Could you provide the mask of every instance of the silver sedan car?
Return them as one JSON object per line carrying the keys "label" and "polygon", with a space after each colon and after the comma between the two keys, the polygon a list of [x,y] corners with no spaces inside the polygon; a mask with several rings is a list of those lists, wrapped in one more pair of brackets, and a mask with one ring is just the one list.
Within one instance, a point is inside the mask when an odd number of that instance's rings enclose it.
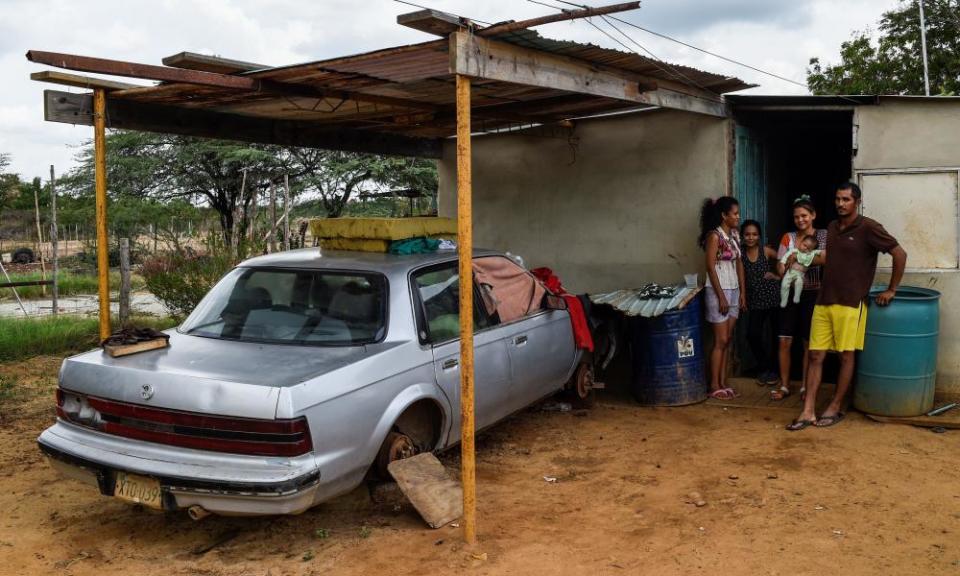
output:
{"label": "silver sedan car", "polygon": [[[187,509],[195,519],[210,513],[229,515],[295,514],[357,487],[371,474],[382,473],[390,461],[420,452],[446,449],[460,442],[459,287],[456,254],[398,255],[305,249],[251,259],[236,267],[215,286],[180,327],[170,331],[169,347],[115,358],[98,349],[66,359],[60,371],[56,423],[41,434],[38,444],[56,470],[96,486],[102,494],[162,510]],[[591,394],[589,366],[576,348],[566,306],[509,257],[480,250],[475,254],[475,387],[477,428],[484,428],[570,385],[577,399]]]}

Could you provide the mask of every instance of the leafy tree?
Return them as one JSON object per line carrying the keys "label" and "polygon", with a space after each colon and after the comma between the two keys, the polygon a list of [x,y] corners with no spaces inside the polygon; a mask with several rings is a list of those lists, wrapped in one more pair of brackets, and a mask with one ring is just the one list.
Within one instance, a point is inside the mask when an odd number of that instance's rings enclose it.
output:
{"label": "leafy tree", "polygon": [[10,207],[17,194],[20,183],[19,176],[16,174],[7,172],[11,159],[9,153],[0,153],[0,214],[6,208]]}
{"label": "leafy tree", "polygon": [[[224,243],[230,247],[235,235],[247,230],[255,209],[254,201],[263,206],[269,186],[282,186],[284,175],[289,179],[292,196],[317,196],[329,217],[339,216],[348,202],[359,192],[369,187],[416,186],[436,192],[436,171],[433,162],[311,149],[284,147],[136,132],[119,131],[108,134],[107,149],[108,186],[111,198],[143,198],[167,202],[176,199],[205,202],[218,216]],[[74,195],[93,195],[93,149],[89,142],[79,156],[80,166],[66,175],[60,184]]]}
{"label": "leafy tree", "polygon": [[[924,94],[923,68],[918,0],[907,0],[891,11],[884,13],[879,25],[880,35],[877,42],[873,42],[869,33],[862,31],[855,32],[851,40],[841,43],[841,62],[837,64],[822,64],[819,58],[811,58],[807,73],[808,88],[815,94]],[[951,95],[960,92],[960,0],[924,0],[924,7],[930,88],[931,94]]]}
{"label": "leafy tree", "polygon": [[431,162],[419,159],[392,157],[331,151],[310,151],[316,153],[319,169],[305,176],[301,184],[306,194],[318,196],[327,217],[339,217],[343,214],[348,204],[363,192],[413,188],[435,195],[437,188],[436,166]]}

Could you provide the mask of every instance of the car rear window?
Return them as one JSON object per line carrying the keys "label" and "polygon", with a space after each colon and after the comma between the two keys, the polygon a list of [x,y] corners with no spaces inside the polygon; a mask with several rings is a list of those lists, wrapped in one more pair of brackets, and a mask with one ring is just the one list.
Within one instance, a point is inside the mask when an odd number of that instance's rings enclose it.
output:
{"label": "car rear window", "polygon": [[254,268],[238,268],[229,273],[212,289],[180,328],[183,333],[207,337],[244,341],[314,345],[345,345],[369,343],[381,340],[385,333],[386,301],[386,279],[380,274],[370,273]]}

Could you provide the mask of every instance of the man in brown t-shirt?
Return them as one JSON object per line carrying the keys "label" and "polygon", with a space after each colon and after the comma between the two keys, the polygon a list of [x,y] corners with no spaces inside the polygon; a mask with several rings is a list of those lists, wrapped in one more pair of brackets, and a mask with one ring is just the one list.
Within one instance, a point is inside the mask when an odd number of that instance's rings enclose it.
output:
{"label": "man in brown t-shirt", "polygon": [[[842,420],[841,404],[849,388],[854,369],[855,351],[863,349],[867,312],[865,304],[876,272],[878,252],[889,253],[893,259],[891,279],[887,289],[876,296],[877,305],[885,306],[892,300],[904,273],[907,256],[905,251],[880,223],[859,214],[861,190],[855,183],[846,183],[836,191],[835,204],[839,218],[829,224],[827,244],[829,251],[824,263],[822,284],[812,320],[804,407],[799,417],[786,427],[789,431],[801,430],[812,424],[821,427],[831,426]],[[823,360],[828,349],[840,353],[841,361],[836,393],[818,420],[815,414],[817,393],[821,382]]]}

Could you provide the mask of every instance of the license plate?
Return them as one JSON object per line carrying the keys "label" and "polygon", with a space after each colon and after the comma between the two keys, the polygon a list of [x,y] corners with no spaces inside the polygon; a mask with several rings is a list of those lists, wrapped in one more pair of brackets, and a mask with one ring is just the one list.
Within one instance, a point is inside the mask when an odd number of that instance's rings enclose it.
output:
{"label": "license plate", "polygon": [[116,477],[114,496],[126,501],[157,509],[162,509],[162,493],[159,480],[151,478],[118,471]]}

